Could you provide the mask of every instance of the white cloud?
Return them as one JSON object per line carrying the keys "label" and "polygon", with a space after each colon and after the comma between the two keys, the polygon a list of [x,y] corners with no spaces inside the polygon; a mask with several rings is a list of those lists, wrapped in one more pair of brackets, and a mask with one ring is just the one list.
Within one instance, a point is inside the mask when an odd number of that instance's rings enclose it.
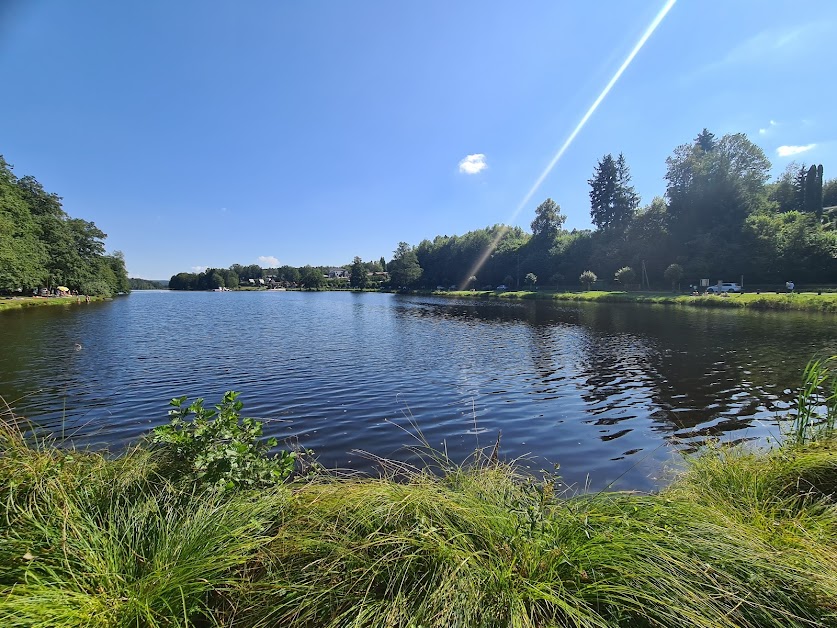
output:
{"label": "white cloud", "polygon": [[258,256],[258,264],[264,267],[279,267],[279,260],[274,256]]}
{"label": "white cloud", "polygon": [[802,146],[784,145],[777,148],[777,152],[778,156],[783,157],[793,156],[807,151],[812,149],[816,147],[815,143]]}
{"label": "white cloud", "polygon": [[760,128],[758,132],[761,135],[766,135],[772,128],[777,126],[778,124],[776,121],[771,119],[769,122],[769,125],[765,128]]}
{"label": "white cloud", "polygon": [[204,272],[202,271],[206,270],[207,266],[192,266],[191,268],[192,272],[197,273]]}
{"label": "white cloud", "polygon": [[459,172],[467,174],[476,174],[485,169],[487,165],[484,154],[470,154],[459,162]]}
{"label": "white cloud", "polygon": [[222,213],[226,213],[228,211],[226,207],[221,207],[220,210]]}

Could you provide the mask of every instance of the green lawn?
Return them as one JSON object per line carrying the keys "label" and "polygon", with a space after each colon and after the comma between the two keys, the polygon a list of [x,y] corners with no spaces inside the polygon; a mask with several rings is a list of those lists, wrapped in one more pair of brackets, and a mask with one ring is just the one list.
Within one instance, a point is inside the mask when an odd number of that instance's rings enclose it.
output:
{"label": "green lawn", "polygon": [[714,295],[704,296],[676,295],[669,292],[584,291],[576,292],[557,292],[546,290],[542,291],[466,291],[438,292],[433,294],[468,297],[511,299],[535,299],[569,301],[624,303],[643,303],[699,307],[711,307],[746,308],[764,310],[786,310],[832,312],[837,312],[837,293],[796,293],[792,294],[760,293],[731,294],[727,297]]}
{"label": "green lawn", "polygon": [[[0,297],[0,312],[5,311],[33,307],[64,305],[73,305],[79,302],[85,304],[85,296],[80,297],[72,296],[70,297]],[[97,301],[102,299],[102,297],[90,297],[91,301]]]}

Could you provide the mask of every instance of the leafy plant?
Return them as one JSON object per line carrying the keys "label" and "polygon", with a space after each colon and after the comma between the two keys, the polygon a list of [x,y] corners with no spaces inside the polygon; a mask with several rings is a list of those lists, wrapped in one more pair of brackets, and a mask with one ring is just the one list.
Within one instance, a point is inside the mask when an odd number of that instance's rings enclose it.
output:
{"label": "leafy plant", "polygon": [[585,270],[579,277],[579,282],[585,285],[587,290],[590,290],[591,285],[597,281],[598,279],[597,275],[593,272],[589,270]]}
{"label": "leafy plant", "polygon": [[262,422],[249,418],[239,418],[243,403],[237,400],[239,393],[230,391],[224,394],[222,401],[214,410],[205,408],[200,398],[188,405],[186,396],[171,399],[170,424],[153,429],[151,442],[168,450],[176,469],[189,473],[197,483],[214,485],[223,491],[241,487],[260,487],[278,484],[286,480],[295,469],[296,453],[283,451],[273,455],[269,453],[277,444],[277,438],[262,439]]}
{"label": "leafy plant", "polygon": [[626,286],[635,282],[636,274],[634,270],[630,267],[626,266],[617,270],[615,274],[614,279],[623,286]]}

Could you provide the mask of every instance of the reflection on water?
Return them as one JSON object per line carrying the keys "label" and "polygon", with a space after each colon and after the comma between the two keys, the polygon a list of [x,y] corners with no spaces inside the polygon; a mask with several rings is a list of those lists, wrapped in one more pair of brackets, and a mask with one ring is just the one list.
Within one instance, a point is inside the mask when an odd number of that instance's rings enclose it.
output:
{"label": "reflection on water", "polygon": [[120,446],[166,420],[167,399],[184,394],[215,402],[226,389],[241,390],[247,414],[267,421],[266,432],[314,448],[325,465],[371,470],[373,463],[358,451],[405,460],[412,456],[403,446],[418,444],[405,432],[419,430],[428,443],[461,461],[477,447],[492,446],[501,432],[502,453],[536,470],[559,462],[564,480],[577,486],[649,489],[658,483],[675,450],[688,450],[711,438],[760,441],[779,434],[776,415],[787,408],[805,362],[816,353],[837,353],[837,335],[831,317],[790,313],[774,314],[623,305],[559,304],[537,301],[475,301],[375,294],[266,292],[250,293],[183,293],[151,292],[97,304],[6,313],[0,317],[0,393],[21,414],[80,445]]}

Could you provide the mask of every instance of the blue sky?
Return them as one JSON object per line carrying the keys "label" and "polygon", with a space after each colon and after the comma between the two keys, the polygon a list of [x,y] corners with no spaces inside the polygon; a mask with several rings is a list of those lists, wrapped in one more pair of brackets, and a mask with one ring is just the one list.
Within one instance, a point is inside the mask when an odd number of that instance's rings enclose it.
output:
{"label": "blue sky", "polygon": [[[108,234],[107,248],[124,251],[131,276],[164,279],[177,272],[233,264],[344,264],[354,256],[389,259],[398,242],[456,234],[511,219],[526,194],[663,7],[664,0],[530,1],[525,3],[427,0],[420,2],[362,1],[215,1],[6,0],[0,4],[0,61],[5,72],[0,110],[0,151],[20,175],[31,174],[63,198],[67,213],[94,222]],[[716,135],[742,131],[765,150],[778,174],[792,160],[824,164],[826,178],[837,176],[837,126],[832,35],[837,25],[837,3],[830,1],[678,0],[513,223],[528,227],[538,203],[548,196],[560,203],[569,228],[589,228],[588,183],[596,162],[603,154],[624,152],[644,204],[664,192],[665,158],[707,126]]]}

